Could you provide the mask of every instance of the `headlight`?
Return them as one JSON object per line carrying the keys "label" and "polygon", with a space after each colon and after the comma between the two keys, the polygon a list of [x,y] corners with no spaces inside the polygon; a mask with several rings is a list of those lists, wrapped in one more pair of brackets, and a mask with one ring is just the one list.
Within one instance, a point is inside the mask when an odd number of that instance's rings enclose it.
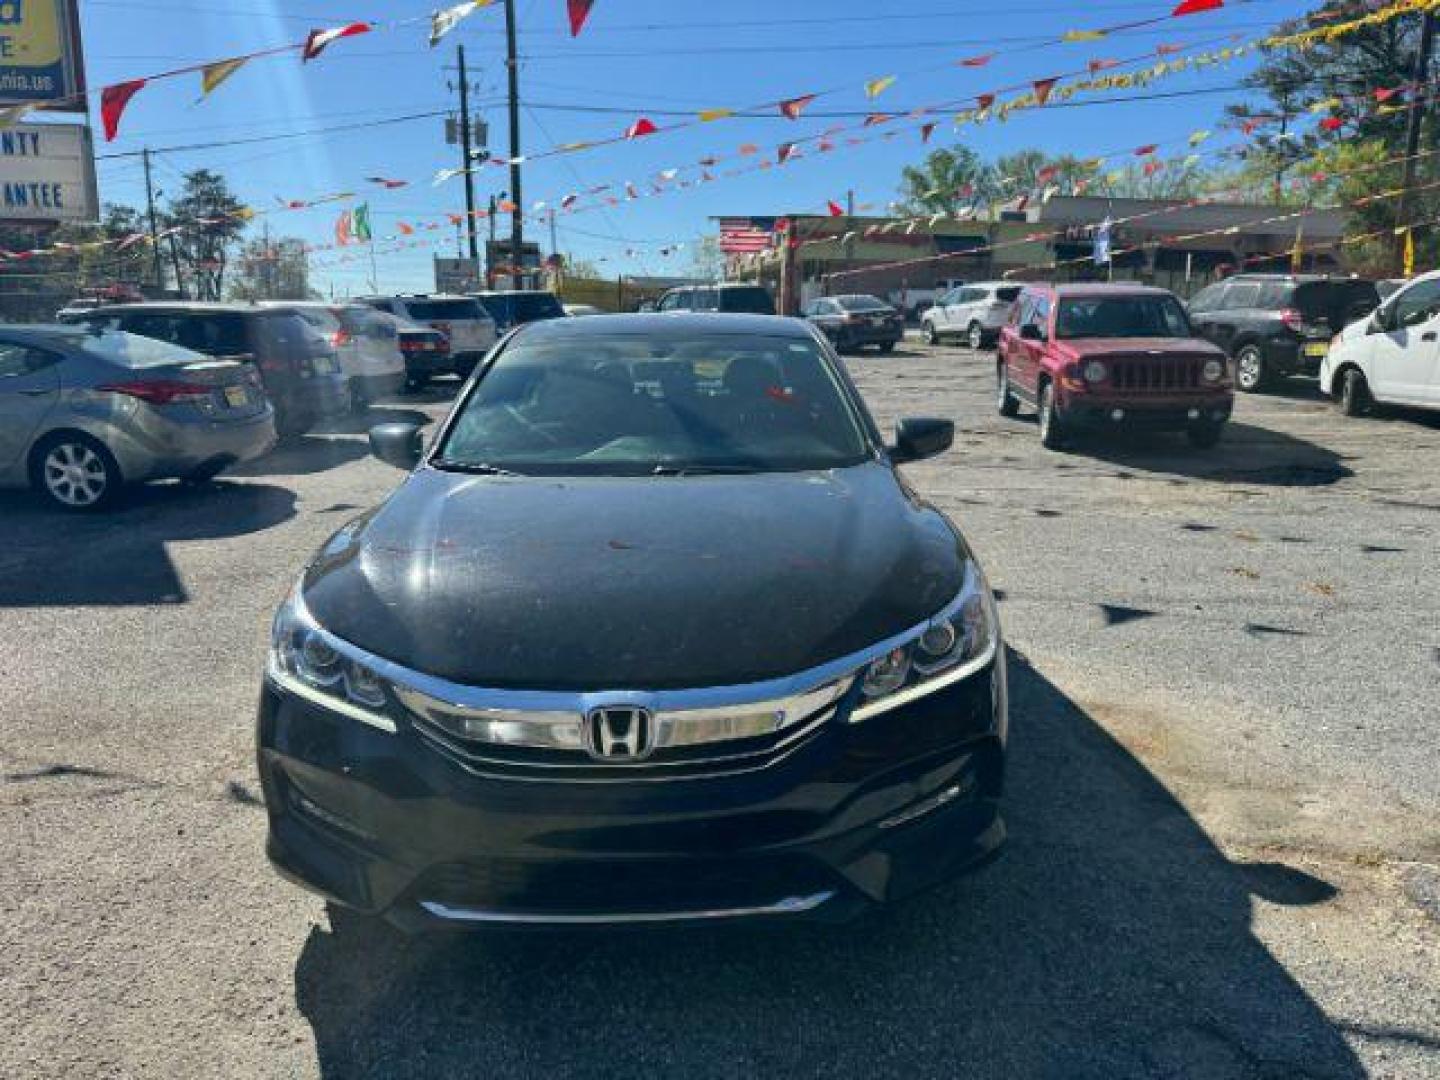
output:
{"label": "headlight", "polygon": [[1000,627],[993,597],[976,563],[966,565],[964,586],[955,600],[906,641],[870,663],[861,674],[861,701],[850,717],[850,722],[859,722],[898,707],[970,676],[993,660],[1000,645]]}
{"label": "headlight", "polygon": [[1225,376],[1225,366],[1224,362],[1218,359],[1211,359],[1206,362],[1202,369],[1202,374],[1204,379],[1209,382],[1218,382]]}
{"label": "headlight", "polygon": [[1083,370],[1083,376],[1086,382],[1093,383],[1098,383],[1103,381],[1107,375],[1107,370],[1106,366],[1103,362],[1096,360],[1092,360],[1086,364]]}
{"label": "headlight", "polygon": [[275,615],[267,674],[281,688],[330,710],[390,733],[396,732],[396,724],[386,713],[388,702],[384,680],[372,669],[352,656],[352,649],[319,626],[305,606],[298,584]]}

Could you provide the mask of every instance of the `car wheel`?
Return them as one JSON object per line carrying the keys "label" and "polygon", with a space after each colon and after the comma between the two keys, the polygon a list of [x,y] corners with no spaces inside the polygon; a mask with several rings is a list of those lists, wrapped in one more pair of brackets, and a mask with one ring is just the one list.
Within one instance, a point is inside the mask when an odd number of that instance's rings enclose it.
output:
{"label": "car wheel", "polygon": [[1000,415],[1008,418],[1012,418],[1018,415],[1020,404],[1018,399],[1014,396],[1009,387],[1008,369],[1004,363],[997,366],[997,405]]}
{"label": "car wheel", "polygon": [[1269,380],[1269,376],[1261,349],[1255,345],[1247,345],[1240,349],[1236,355],[1236,383],[1239,389],[1248,393],[1261,390]]}
{"label": "car wheel", "polygon": [[1345,415],[1353,417],[1362,415],[1369,410],[1372,401],[1364,375],[1359,369],[1352,367],[1345,370],[1341,383],[1338,403],[1340,411]]}
{"label": "car wheel", "polygon": [[983,349],[985,342],[983,327],[977,322],[972,321],[967,329],[967,343],[970,349],[977,351]]}
{"label": "car wheel", "polygon": [[924,321],[924,339],[926,343],[931,346],[938,346],[940,343],[940,338],[932,319]]}
{"label": "car wheel", "polygon": [[1208,422],[1191,425],[1186,431],[1187,437],[1192,446],[1201,449],[1213,448],[1220,440],[1224,427],[1223,423]]}
{"label": "car wheel", "polygon": [[93,511],[113,505],[120,497],[123,481],[119,466],[111,452],[99,441],[81,432],[53,434],[38,445],[32,455],[31,484],[57,507],[72,511]]}
{"label": "car wheel", "polygon": [[277,435],[281,440],[289,440],[298,438],[309,432],[315,423],[315,419],[311,414],[286,410],[276,412],[275,423]]}
{"label": "car wheel", "polygon": [[1041,444],[1048,450],[1062,450],[1066,441],[1064,436],[1063,425],[1055,405],[1053,385],[1048,382],[1041,387],[1038,405],[1038,421]]}

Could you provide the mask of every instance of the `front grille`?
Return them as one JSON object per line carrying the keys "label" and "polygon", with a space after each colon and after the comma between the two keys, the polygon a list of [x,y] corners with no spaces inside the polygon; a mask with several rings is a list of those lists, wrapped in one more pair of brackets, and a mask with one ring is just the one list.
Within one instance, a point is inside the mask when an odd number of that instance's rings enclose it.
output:
{"label": "front grille", "polygon": [[801,855],[763,857],[536,861],[504,859],[438,865],[423,874],[412,889],[413,899],[456,907],[544,914],[602,914],[742,908],[772,904],[781,897],[812,894],[838,888],[834,875],[818,863]]}
{"label": "front grille", "polygon": [[1130,392],[1166,393],[1199,389],[1202,385],[1203,360],[1194,358],[1158,358],[1126,359],[1107,362],[1111,384],[1115,389]]}

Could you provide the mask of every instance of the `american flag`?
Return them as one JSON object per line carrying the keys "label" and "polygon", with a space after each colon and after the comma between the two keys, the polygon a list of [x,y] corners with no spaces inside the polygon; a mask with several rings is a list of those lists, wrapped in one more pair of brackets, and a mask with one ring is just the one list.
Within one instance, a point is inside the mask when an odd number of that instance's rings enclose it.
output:
{"label": "american flag", "polygon": [[720,249],[725,254],[754,254],[768,250],[771,246],[771,231],[756,225],[750,218],[725,218],[720,220]]}

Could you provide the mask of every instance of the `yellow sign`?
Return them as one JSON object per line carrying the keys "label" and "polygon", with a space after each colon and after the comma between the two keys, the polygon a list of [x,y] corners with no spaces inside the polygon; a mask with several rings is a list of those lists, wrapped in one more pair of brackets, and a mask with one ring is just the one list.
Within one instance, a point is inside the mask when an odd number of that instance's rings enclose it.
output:
{"label": "yellow sign", "polygon": [[82,89],[75,79],[72,0],[0,0],[0,104],[27,102],[50,102],[74,96]]}

